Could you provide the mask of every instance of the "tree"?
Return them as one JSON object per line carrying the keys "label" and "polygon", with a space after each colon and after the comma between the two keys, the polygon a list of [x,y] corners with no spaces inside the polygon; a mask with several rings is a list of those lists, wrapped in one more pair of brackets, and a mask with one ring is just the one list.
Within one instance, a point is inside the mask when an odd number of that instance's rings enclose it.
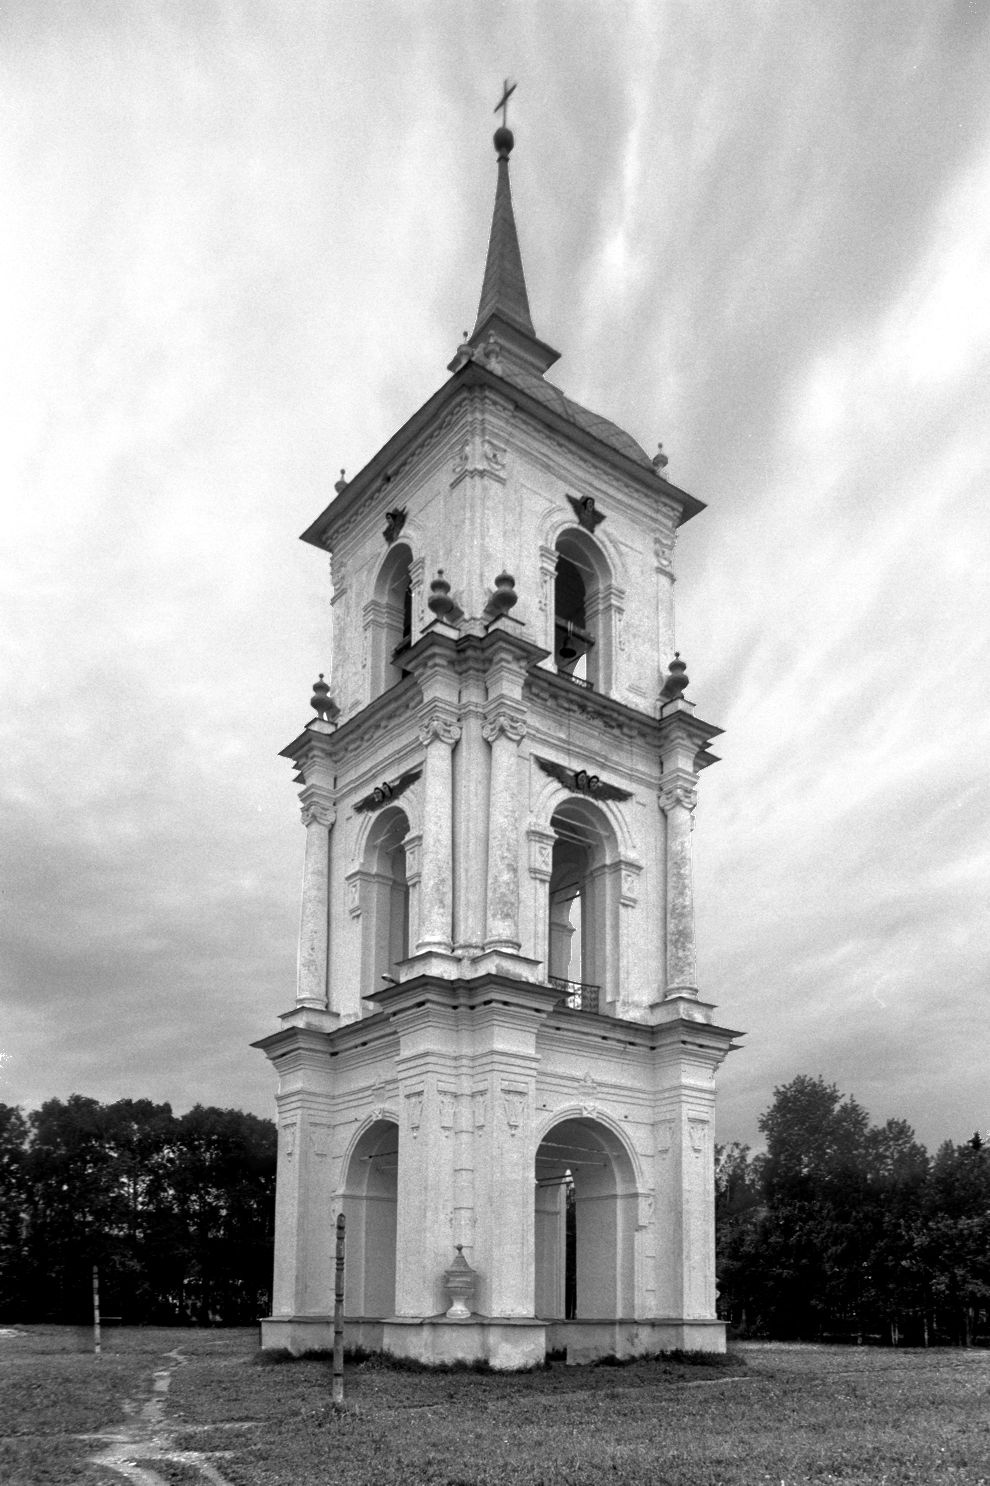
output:
{"label": "tree", "polygon": [[[759,1122],[767,1141],[766,1153],[741,1165],[738,1146],[734,1158],[726,1157],[719,1248],[725,1314],[735,1323],[773,1335],[813,1338],[826,1334],[863,1338],[882,1335],[896,1342],[906,1333],[922,1332],[931,1281],[925,1244],[923,1194],[928,1177],[928,1157],[906,1122],[893,1120],[880,1128],[871,1127],[866,1110],[820,1078],[801,1075],[774,1091],[774,1100]],[[732,1201],[733,1182],[749,1188],[741,1221],[738,1200]]]}
{"label": "tree", "polygon": [[29,1191],[26,1166],[27,1123],[19,1107],[0,1104],[0,1316],[8,1315],[16,1307],[26,1280],[25,1244]]}
{"label": "tree", "polygon": [[224,1322],[254,1320],[266,1305],[271,1269],[276,1135],[274,1124],[237,1111],[198,1107],[178,1119],[169,1107],[146,1100],[121,1100],[108,1106],[75,1094],[68,1101],[50,1100],[26,1119],[19,1110],[0,1106],[0,1257],[3,1261],[0,1301],[4,1317],[80,1321],[89,1316],[92,1265],[99,1265],[103,1310],[132,1321],[218,1320]]}
{"label": "tree", "polygon": [[990,1149],[984,1145],[974,1147],[971,1141],[957,1147],[947,1141],[935,1156],[925,1194],[925,1232],[924,1255],[931,1279],[933,1329],[947,1334],[948,1339],[965,1346],[971,1345],[990,1308]]}
{"label": "tree", "polygon": [[762,1157],[750,1160],[749,1147],[735,1142],[728,1146],[717,1145],[715,1152],[716,1263],[719,1298],[719,1314],[735,1330],[744,1333],[754,1328],[759,1310],[759,1298],[753,1287],[752,1278],[756,1273],[761,1227],[765,1212],[762,1195],[761,1176]]}

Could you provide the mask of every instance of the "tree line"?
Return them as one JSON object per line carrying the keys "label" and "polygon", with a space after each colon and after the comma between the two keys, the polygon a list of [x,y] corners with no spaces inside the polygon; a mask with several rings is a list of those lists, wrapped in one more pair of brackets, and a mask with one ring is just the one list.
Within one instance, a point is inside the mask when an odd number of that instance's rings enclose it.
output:
{"label": "tree line", "polygon": [[276,1132],[274,1123],[238,1111],[198,1106],[178,1117],[168,1105],[127,1099],[108,1104],[74,1094],[65,1102],[54,1098],[32,1113],[0,1103],[0,1319],[74,1323],[91,1317],[93,1265],[99,1266],[101,1312],[129,1323],[184,1324],[250,1324],[268,1311],[272,1268]]}
{"label": "tree line", "polygon": [[[759,1122],[767,1150],[755,1155],[737,1142],[716,1151],[716,1236],[720,1313],[737,1334],[810,1340],[834,1337],[905,1344],[962,1344],[990,1338],[990,1148],[977,1136],[929,1155],[903,1120],[873,1127],[863,1107],[820,1079],[801,1075],[779,1089]],[[146,1099],[106,1104],[75,1094],[30,1112],[0,1103],[0,1321],[84,1322],[91,1314],[91,1267],[99,1266],[102,1312],[128,1323],[250,1324],[270,1309],[277,1132],[273,1123],[238,1111],[198,1106],[181,1116]]]}
{"label": "tree line", "polygon": [[716,1149],[716,1232],[720,1314],[739,1335],[812,1340],[829,1338],[916,1345],[943,1344],[967,1345],[990,1338],[990,1149],[977,1134],[963,1144],[944,1143],[932,1159],[904,1120],[873,1127],[865,1109],[822,1079],[801,1075],[775,1090],[773,1102],[758,1122],[767,1150],[756,1155],[737,1143]]}

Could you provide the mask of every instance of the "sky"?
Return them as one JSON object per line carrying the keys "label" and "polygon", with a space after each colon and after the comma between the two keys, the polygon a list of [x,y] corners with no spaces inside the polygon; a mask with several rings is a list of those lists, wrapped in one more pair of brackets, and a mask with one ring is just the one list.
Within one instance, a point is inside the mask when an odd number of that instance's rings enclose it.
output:
{"label": "sky", "polygon": [[517,0],[7,0],[0,23],[0,493],[3,513],[0,735],[0,1101],[31,1106],[71,1094],[231,1106],[274,1115],[274,1074],[251,1044],[292,1004],[303,836],[285,745],[308,719],[312,679],[329,668],[327,560],[296,537],[326,506],[342,467],[353,474],[447,378],[446,364],[477,310],[494,192],[493,105],[512,78],[513,198],[536,333],[563,353],[549,380],[669,457],[668,477],[708,505],[678,540],[678,635],[699,716],[727,730],[702,781],[694,836],[700,984],[722,1023],[748,1033],[719,1075],[718,1138],[759,1144],[757,1121],[780,1083],[819,1073],[882,1120],[906,1118],[929,1148],[990,1128],[990,889],[988,493],[990,446],[990,9],[980,0],[723,0]]}

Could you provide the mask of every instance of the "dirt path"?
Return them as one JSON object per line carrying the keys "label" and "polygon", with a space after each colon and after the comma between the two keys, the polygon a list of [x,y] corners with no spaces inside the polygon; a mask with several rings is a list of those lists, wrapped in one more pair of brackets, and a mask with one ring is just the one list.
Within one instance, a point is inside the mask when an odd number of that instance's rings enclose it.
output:
{"label": "dirt path", "polygon": [[194,1432],[196,1427],[169,1428],[166,1421],[166,1401],[174,1372],[188,1361],[179,1347],[163,1355],[169,1364],[154,1371],[150,1398],[142,1396],[126,1399],[122,1408],[127,1420],[119,1431],[90,1437],[105,1442],[105,1447],[92,1458],[94,1463],[113,1471],[135,1486],[168,1486],[168,1482],[154,1467],[156,1462],[166,1461],[180,1463],[194,1470],[202,1481],[212,1486],[231,1486],[212,1461],[225,1452],[202,1452],[173,1449],[175,1434]]}

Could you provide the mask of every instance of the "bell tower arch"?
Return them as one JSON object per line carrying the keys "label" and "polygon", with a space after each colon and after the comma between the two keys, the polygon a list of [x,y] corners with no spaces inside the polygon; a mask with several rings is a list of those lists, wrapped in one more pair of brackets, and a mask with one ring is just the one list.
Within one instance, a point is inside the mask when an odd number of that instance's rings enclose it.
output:
{"label": "bell tower arch", "polygon": [[303,537],[334,558],[333,677],[314,687],[312,718],[283,752],[296,768],[306,833],[297,1000],[259,1045],[277,1070],[280,1133],[273,1313],[262,1322],[264,1346],[303,1351],[329,1345],[333,1318],[333,1223],[344,1211],[350,1237],[346,1324],[352,1341],[427,1361],[485,1358],[498,1367],[527,1366],[562,1346],[571,1358],[724,1348],[724,1329],[715,1316],[712,1122],[715,1072],[734,1042],[697,984],[690,840],[699,779],[719,729],[697,718],[674,642],[671,556],[677,527],[703,509],[626,432],[571,400],[545,376],[559,355],[534,332],[508,183],[512,132],[498,129],[495,203],[477,322],[448,365],[449,379],[337,494]]}

